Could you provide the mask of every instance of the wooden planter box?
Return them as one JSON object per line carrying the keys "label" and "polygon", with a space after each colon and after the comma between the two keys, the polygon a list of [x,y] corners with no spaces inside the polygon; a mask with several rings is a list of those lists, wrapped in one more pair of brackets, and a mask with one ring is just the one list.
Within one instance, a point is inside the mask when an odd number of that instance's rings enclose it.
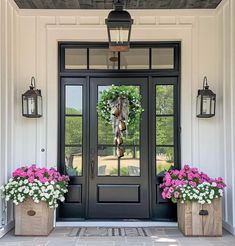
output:
{"label": "wooden planter box", "polygon": [[53,229],[54,217],[54,209],[48,207],[47,203],[45,202],[36,203],[31,199],[27,199],[26,201],[15,206],[15,235],[40,236],[48,235],[52,230]]}
{"label": "wooden planter box", "polygon": [[222,216],[221,199],[214,199],[211,204],[200,204],[196,202],[190,202],[188,201],[184,203],[178,203],[177,206],[178,224],[179,228],[185,236],[222,236]]}

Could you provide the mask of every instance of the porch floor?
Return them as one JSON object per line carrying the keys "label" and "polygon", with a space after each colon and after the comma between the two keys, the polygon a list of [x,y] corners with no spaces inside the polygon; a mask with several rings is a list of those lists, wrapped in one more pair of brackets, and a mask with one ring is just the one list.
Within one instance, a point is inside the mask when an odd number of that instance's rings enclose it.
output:
{"label": "porch floor", "polygon": [[56,227],[48,237],[28,237],[14,236],[14,230],[10,231],[7,235],[0,239],[0,245],[3,246],[70,246],[190,246],[199,246],[197,245],[206,246],[230,246],[235,245],[235,237],[226,231],[223,231],[223,237],[184,237],[180,231],[176,228],[162,228],[152,227],[151,232],[152,236],[140,237],[127,236],[123,237],[107,236],[108,237],[100,236],[91,236],[83,237],[71,236],[72,227]]}

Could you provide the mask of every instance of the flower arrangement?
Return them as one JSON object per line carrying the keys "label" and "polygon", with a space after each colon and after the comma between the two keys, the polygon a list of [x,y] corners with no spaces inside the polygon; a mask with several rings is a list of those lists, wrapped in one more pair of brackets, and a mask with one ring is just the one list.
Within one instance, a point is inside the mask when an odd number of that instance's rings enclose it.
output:
{"label": "flower arrangement", "polygon": [[112,85],[109,89],[102,91],[99,102],[98,101],[97,109],[99,116],[103,119],[106,124],[112,124],[112,121],[110,117],[111,108],[110,101],[114,101],[119,97],[128,99],[129,103],[129,115],[128,122],[127,122],[130,127],[134,126],[136,122],[138,122],[140,116],[143,111],[143,109],[141,105],[141,97],[136,87],[128,86],[118,86]]}
{"label": "flower arrangement", "polygon": [[213,179],[203,172],[199,172],[197,168],[190,168],[187,164],[180,170],[173,169],[165,172],[163,182],[160,186],[162,189],[162,199],[171,199],[171,201],[175,203],[178,201],[182,203],[186,201],[195,201],[201,204],[205,204],[206,203],[210,204],[213,199],[218,198],[223,196],[224,190],[226,186],[222,178]]}
{"label": "flower arrangement", "polygon": [[39,203],[41,201],[45,201],[50,208],[58,207],[57,201],[59,200],[63,202],[65,200],[64,196],[67,191],[67,187],[69,179],[69,177],[61,174],[53,168],[48,169],[46,168],[40,168],[35,165],[30,165],[32,166],[18,168],[12,173],[12,177],[7,184],[1,187],[1,190],[7,201],[12,200],[17,205],[25,201],[29,197],[31,197],[35,203]]}

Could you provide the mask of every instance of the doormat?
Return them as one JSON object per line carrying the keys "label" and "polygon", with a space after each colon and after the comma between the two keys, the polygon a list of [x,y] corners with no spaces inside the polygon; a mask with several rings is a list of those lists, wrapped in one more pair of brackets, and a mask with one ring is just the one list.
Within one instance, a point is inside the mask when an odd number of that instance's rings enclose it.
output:
{"label": "doormat", "polygon": [[137,227],[139,228],[134,228],[130,227],[126,228],[118,228],[94,227],[80,227],[78,228],[74,228],[69,232],[68,236],[71,237],[145,237],[152,236],[152,235],[151,231],[147,228]]}

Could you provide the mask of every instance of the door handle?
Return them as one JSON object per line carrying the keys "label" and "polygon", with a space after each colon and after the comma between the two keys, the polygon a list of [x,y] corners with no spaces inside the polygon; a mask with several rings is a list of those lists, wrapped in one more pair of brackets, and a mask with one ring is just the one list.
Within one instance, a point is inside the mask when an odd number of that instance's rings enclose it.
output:
{"label": "door handle", "polygon": [[91,178],[94,179],[94,173],[95,163],[93,159],[91,161]]}

